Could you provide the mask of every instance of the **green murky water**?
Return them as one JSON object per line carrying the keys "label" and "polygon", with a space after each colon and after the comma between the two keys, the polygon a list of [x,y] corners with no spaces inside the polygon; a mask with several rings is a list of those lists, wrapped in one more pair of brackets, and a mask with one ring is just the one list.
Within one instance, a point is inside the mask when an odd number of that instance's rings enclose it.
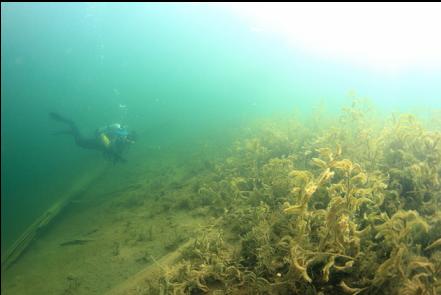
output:
{"label": "green murky water", "polygon": [[[440,293],[441,179],[441,70],[438,56],[432,54],[440,43],[429,29],[437,23],[430,12],[440,7],[429,8],[418,32],[404,32],[392,22],[383,24],[390,37],[382,39],[381,30],[367,32],[353,18],[345,9],[311,6],[302,13],[302,6],[233,6],[221,4],[106,3],[1,3],[1,241],[2,261],[26,229],[59,201],[69,197],[69,203],[44,231],[39,232],[13,265],[2,272],[2,289],[11,294],[103,294],[126,282],[137,290],[134,294],[166,294],[176,292],[194,294],[425,294]],[[123,154],[125,162],[112,163],[103,148],[81,149],[70,134],[53,134],[72,126],[48,117],[53,111],[75,124],[82,136],[102,143],[95,130],[118,122],[137,138]],[[168,273],[144,275],[149,284],[129,280],[162,258],[167,266],[167,255],[189,243],[183,252],[184,262],[176,262]],[[393,51],[403,35],[410,36],[402,50]],[[397,8],[396,23],[410,11]],[[378,24],[384,17],[381,6],[378,10]],[[66,271],[56,271],[62,263]],[[330,49],[322,51],[327,41]]]}

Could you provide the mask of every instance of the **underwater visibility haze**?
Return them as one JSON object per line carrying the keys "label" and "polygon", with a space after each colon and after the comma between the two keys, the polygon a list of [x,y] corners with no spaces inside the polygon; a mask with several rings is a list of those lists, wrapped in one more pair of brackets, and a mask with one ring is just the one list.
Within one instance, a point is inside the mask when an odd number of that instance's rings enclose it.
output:
{"label": "underwater visibility haze", "polygon": [[441,71],[440,4],[267,3],[1,3],[1,221],[2,291],[6,294],[418,294],[441,294]]}

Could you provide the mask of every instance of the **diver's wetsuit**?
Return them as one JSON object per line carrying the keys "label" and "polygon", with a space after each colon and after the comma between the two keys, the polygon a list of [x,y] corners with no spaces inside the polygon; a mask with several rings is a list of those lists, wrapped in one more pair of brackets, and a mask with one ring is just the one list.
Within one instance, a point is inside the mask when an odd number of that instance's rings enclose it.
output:
{"label": "diver's wetsuit", "polygon": [[115,162],[119,161],[124,162],[126,161],[119,153],[113,150],[106,147],[98,137],[90,138],[86,138],[82,136],[78,128],[75,123],[71,120],[64,117],[56,113],[51,112],[49,114],[51,118],[59,122],[64,123],[68,125],[70,129],[65,131],[61,131],[54,134],[69,134],[73,135],[76,144],[81,147],[87,149],[92,149],[101,151],[107,156],[108,156]]}

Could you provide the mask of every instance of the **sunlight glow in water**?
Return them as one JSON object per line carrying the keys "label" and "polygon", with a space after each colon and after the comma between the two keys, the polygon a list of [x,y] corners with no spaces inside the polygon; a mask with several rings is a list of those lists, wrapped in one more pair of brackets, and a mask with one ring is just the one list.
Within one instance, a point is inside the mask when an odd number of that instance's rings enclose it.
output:
{"label": "sunlight glow in water", "polygon": [[252,31],[259,33],[276,33],[291,45],[300,50],[332,60],[342,61],[374,70],[384,72],[393,72],[411,69],[441,69],[441,38],[439,32],[441,28],[441,3],[301,3],[247,3],[245,4],[231,4],[227,6],[248,22]]}

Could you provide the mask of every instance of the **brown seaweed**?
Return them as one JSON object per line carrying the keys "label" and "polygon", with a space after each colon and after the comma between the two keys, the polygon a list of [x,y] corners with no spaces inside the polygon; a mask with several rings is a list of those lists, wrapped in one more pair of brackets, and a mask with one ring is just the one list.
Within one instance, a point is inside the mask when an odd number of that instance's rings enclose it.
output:
{"label": "brown seaweed", "polygon": [[340,117],[335,120],[314,118],[312,122],[303,124],[291,118],[266,121],[246,131],[247,137],[237,140],[224,160],[214,165],[212,177],[206,177],[199,188],[190,208],[206,207],[218,217],[216,226],[202,233],[183,254],[181,262],[166,272],[159,283],[164,294],[406,294],[439,294],[441,290],[441,212],[441,135],[439,131],[429,130],[413,115],[394,116],[388,121],[376,117],[371,104],[365,100],[354,99],[351,106],[344,108]]}

